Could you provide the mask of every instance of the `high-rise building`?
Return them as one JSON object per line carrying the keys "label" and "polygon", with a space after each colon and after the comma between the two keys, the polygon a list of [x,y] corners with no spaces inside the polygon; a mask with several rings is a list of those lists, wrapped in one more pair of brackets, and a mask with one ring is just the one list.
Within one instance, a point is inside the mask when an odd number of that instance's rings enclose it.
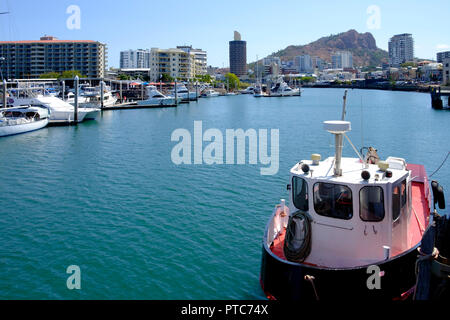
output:
{"label": "high-rise building", "polygon": [[207,52],[202,50],[203,49],[193,49],[192,46],[177,46],[177,48],[182,50],[188,53],[192,53],[194,54],[195,64],[195,75],[206,75],[207,73]]}
{"label": "high-rise building", "polygon": [[120,52],[120,69],[141,69],[150,67],[150,50],[137,49],[139,50],[129,50]]}
{"label": "high-rise building", "polygon": [[150,72],[150,77],[151,81],[159,81],[164,73],[165,74],[180,80],[184,80],[193,79],[195,76],[196,65],[195,64],[195,54],[192,52],[187,52],[181,49],[175,48],[167,49],[153,48],[151,49]]}
{"label": "high-rise building", "polygon": [[338,51],[332,55],[332,68],[335,69],[353,68],[353,57],[351,52],[347,51]]}
{"label": "high-rise building", "polygon": [[51,36],[43,36],[40,40],[30,41],[0,41],[0,57],[5,58],[1,66],[4,76],[9,79],[39,78],[39,75],[50,72],[56,72],[60,73],[65,71],[76,70],[87,77],[96,78],[104,78],[107,65],[107,45],[96,41],[86,40],[60,40]]}
{"label": "high-rise building", "polygon": [[404,33],[406,34],[402,34],[396,35],[391,38],[389,42],[389,60],[390,66],[396,67],[406,62],[414,60],[414,41],[411,34]]}
{"label": "high-rise building", "polygon": [[445,51],[447,52],[443,52],[437,53],[437,62],[439,63],[443,63],[444,59],[449,58],[450,58],[450,51]]}
{"label": "high-rise building", "polygon": [[313,69],[319,71],[323,71],[325,67],[326,64],[324,60],[319,57],[313,57],[312,60],[312,65]]}
{"label": "high-rise building", "polygon": [[230,72],[238,76],[245,76],[247,73],[246,41],[242,41],[241,36],[236,30],[234,36],[234,41],[229,41],[229,52],[230,68]]}
{"label": "high-rise building", "polygon": [[302,55],[294,58],[294,64],[299,72],[302,73],[312,73],[313,71],[313,65],[312,60],[310,55]]}

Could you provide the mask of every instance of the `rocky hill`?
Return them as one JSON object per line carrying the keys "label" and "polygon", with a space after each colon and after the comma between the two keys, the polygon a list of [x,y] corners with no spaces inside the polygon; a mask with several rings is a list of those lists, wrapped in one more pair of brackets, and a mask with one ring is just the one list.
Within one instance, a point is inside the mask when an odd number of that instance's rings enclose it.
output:
{"label": "rocky hill", "polygon": [[371,33],[359,33],[355,30],[349,30],[349,31],[335,35],[320,38],[320,39],[306,45],[293,45],[289,46],[284,49],[270,55],[270,57],[279,57],[284,61],[291,60],[296,56],[306,54],[313,56],[317,56],[331,63],[331,56],[335,51],[346,50],[353,52],[353,58],[354,66],[377,66],[384,62],[388,62],[388,52],[377,47],[375,39]]}

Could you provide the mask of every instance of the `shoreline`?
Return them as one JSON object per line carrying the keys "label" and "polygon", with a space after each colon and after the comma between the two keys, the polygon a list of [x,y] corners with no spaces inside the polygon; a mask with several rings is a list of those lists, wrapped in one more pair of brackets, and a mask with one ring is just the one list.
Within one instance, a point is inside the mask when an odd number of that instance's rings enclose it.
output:
{"label": "shoreline", "polygon": [[[363,86],[351,85],[303,85],[302,88],[328,88],[351,89],[364,89],[371,90],[394,91],[416,92],[425,93],[431,93],[432,88],[439,87],[438,85],[432,86],[383,86],[367,85]],[[450,90],[449,87],[442,86],[441,89],[444,90]]]}

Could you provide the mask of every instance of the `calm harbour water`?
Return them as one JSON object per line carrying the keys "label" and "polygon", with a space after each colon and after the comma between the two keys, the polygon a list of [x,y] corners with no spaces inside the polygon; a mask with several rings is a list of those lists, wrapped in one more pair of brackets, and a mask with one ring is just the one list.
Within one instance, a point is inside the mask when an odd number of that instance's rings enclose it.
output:
{"label": "calm harbour water", "polygon": [[[302,97],[256,99],[251,96],[236,96],[205,99],[171,109],[126,110],[105,112],[95,121],[86,122],[76,127],[52,127],[26,134],[0,139],[0,244],[0,299],[264,299],[259,285],[259,274],[262,238],[267,220],[279,199],[288,197],[286,189],[290,167],[314,153],[327,157],[334,154],[334,138],[322,128],[322,121],[340,119],[343,89],[305,89]],[[441,164],[450,148],[450,112],[432,110],[429,94],[382,91],[349,90],[347,119],[352,122],[353,131],[349,135],[355,145],[375,146],[382,158],[393,156],[406,158],[409,163],[425,164],[429,175]],[[171,141],[171,133],[178,128],[185,128],[192,132],[196,120],[203,120],[203,129],[216,128],[225,133],[225,129],[280,129],[280,170],[276,176],[260,176],[261,165],[173,165],[170,152],[176,143]],[[68,291],[66,267],[77,264],[81,269],[81,290]],[[447,191],[447,201],[450,205],[450,160],[433,178],[438,179]],[[343,156],[356,156],[346,143]]]}

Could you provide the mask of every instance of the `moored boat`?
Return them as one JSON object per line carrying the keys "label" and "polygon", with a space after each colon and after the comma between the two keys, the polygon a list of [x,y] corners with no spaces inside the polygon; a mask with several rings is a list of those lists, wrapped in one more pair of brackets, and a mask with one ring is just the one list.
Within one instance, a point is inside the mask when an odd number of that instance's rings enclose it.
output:
{"label": "moored boat", "polygon": [[[304,160],[298,163],[290,170],[289,193],[290,204],[286,205],[283,199],[274,210],[266,229],[263,242],[260,284],[269,299],[284,300],[357,300],[378,298],[387,299],[406,299],[414,294],[416,287],[416,262],[423,235],[427,232],[433,222],[431,211],[432,200],[428,178],[424,165],[410,164],[402,158],[390,157],[381,162],[375,149],[371,148],[365,157],[358,152],[357,158],[342,158],[342,152],[344,136],[353,147],[346,134],[351,128],[351,122],[341,121],[325,121],[324,128],[335,136],[336,146],[335,156],[323,160],[319,154],[313,154],[310,160]],[[380,287],[372,287],[370,279],[373,273],[380,281]]]}
{"label": "moored boat", "polygon": [[156,87],[152,85],[153,86],[148,86],[146,89],[148,98],[144,100],[136,102],[138,106],[146,107],[150,107],[155,106],[155,107],[162,106],[175,106],[181,101],[181,97],[177,97],[177,101],[174,97],[166,96],[158,91]]}
{"label": "moored boat", "polygon": [[206,91],[202,93],[202,97],[208,97],[206,98],[214,97],[218,97],[220,95],[219,92],[216,91],[212,89],[210,89],[206,90]]}
{"label": "moored boat", "polygon": [[[49,124],[69,124],[74,122],[75,114],[75,108],[70,104],[54,96],[42,95],[41,90],[19,89],[13,89],[9,91],[8,105],[9,104],[15,107],[25,105],[42,105],[50,110]],[[80,106],[77,111],[77,122],[82,122],[86,120],[94,120],[101,110],[98,108],[89,108]]]}
{"label": "moored boat", "polygon": [[23,107],[0,109],[0,137],[14,135],[33,131],[38,130],[47,126],[48,122],[49,113],[47,108],[36,106],[21,106]]}
{"label": "moored boat", "polygon": [[283,77],[279,77],[279,78],[275,84],[270,90],[270,97],[282,97],[297,96],[301,96],[301,92],[299,88],[292,88],[281,78]]}

